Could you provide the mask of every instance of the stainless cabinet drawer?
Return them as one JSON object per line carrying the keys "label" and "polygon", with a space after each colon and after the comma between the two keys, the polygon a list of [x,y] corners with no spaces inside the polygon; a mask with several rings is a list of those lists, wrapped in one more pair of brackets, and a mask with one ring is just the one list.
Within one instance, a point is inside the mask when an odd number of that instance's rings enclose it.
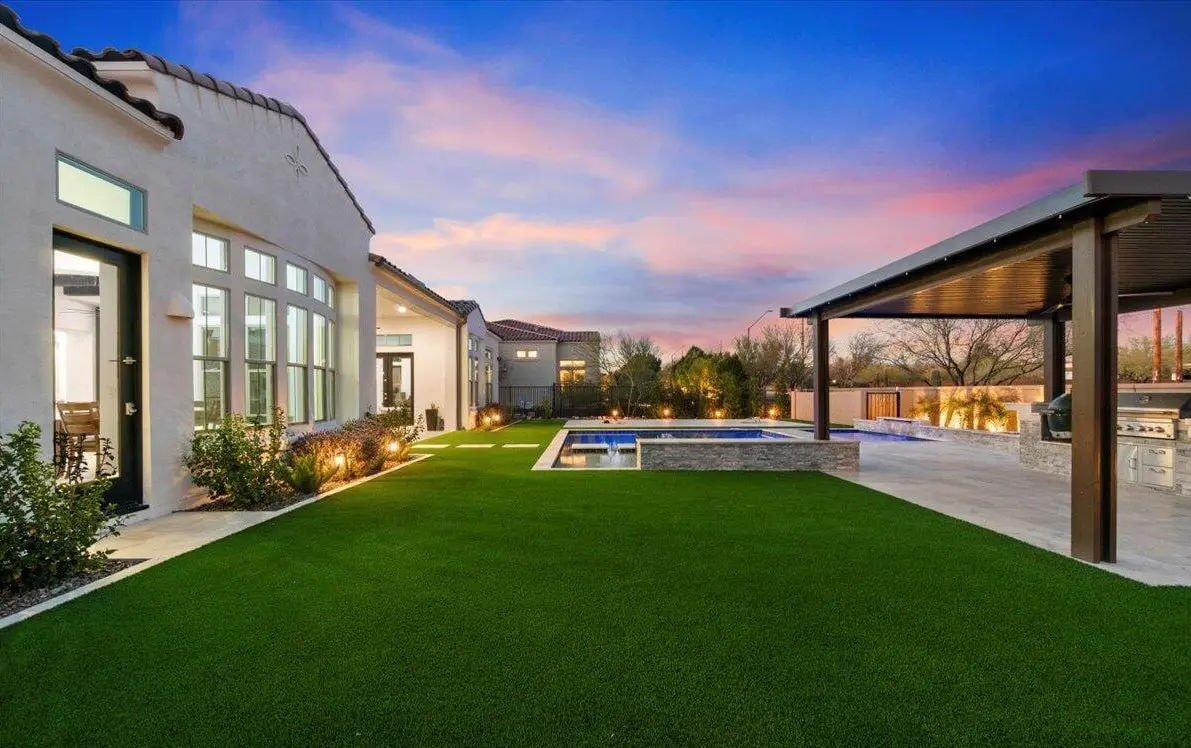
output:
{"label": "stainless cabinet drawer", "polygon": [[1156,487],[1173,488],[1174,484],[1174,472],[1172,468],[1146,465],[1141,468],[1140,477],[1143,484]]}
{"label": "stainless cabinet drawer", "polygon": [[1158,467],[1173,468],[1174,460],[1174,448],[1139,447],[1139,453],[1142,465]]}

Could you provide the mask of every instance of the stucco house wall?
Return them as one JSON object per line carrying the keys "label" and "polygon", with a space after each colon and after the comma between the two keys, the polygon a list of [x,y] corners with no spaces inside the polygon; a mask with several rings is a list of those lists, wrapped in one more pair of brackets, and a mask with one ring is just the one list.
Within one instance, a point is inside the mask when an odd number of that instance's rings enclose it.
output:
{"label": "stucco house wall", "polygon": [[[551,386],[557,382],[558,344],[552,341],[505,341],[500,344],[503,371],[501,377],[501,384],[506,387],[525,386]],[[537,351],[537,359],[526,358],[520,359],[515,356],[518,350]]]}
{"label": "stucco house wall", "polygon": [[[140,396],[145,515],[165,514],[194,499],[179,459],[193,435],[191,321],[165,314],[175,297],[189,299],[192,285],[203,273],[191,266],[191,233],[197,225],[227,233],[232,241],[227,287],[242,282],[242,241],[267,244],[266,250],[279,252],[279,284],[284,289],[284,256],[323,272],[337,283],[339,421],[373,407],[375,293],[367,263],[371,230],[301,125],[291,118],[163,74],[136,72],[155,85],[160,109],[180,116],[187,127],[181,142],[143,116],[134,116],[112,95],[28,44],[6,27],[0,30],[0,227],[0,316],[20,323],[0,326],[0,364],[6,383],[0,390],[0,430],[9,430],[24,419],[40,423],[48,436],[54,421],[52,334],[53,328],[52,235],[57,228],[139,256],[142,270]],[[147,227],[143,233],[56,201],[55,161],[57,150],[142,188],[147,194]],[[242,410],[243,365],[236,365],[237,350],[242,358],[243,294],[231,295],[231,409]],[[276,402],[284,404],[284,335],[278,334]],[[286,157],[291,155],[306,168],[301,174]],[[284,306],[285,292],[278,293],[279,310]],[[278,332],[285,330],[279,311]]]}

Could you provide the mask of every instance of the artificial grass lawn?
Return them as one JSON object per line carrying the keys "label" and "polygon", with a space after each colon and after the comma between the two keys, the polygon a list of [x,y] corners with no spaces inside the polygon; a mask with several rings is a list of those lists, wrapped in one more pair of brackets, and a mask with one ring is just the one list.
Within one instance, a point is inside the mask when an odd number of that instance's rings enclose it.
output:
{"label": "artificial grass lawn", "polygon": [[[1191,739],[1191,590],[1148,588],[834,478],[818,474],[578,472],[530,473],[536,450],[448,448],[422,462],[153,568],[0,633],[0,745],[357,744],[863,744],[912,743],[1171,744]],[[548,442],[558,426],[534,423],[489,434],[449,435],[444,442]]]}

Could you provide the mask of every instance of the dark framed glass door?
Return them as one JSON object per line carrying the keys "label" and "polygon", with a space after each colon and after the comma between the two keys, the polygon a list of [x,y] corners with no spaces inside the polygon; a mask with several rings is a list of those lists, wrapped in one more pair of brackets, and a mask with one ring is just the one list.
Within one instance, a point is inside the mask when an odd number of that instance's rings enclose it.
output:
{"label": "dark framed glass door", "polygon": [[407,423],[414,423],[414,362],[412,353],[378,353],[377,358],[377,379],[379,391],[378,406],[385,410],[396,410],[406,415]]}
{"label": "dark framed glass door", "polygon": [[143,508],[140,395],[141,332],[140,327],[140,257],[57,231],[53,239],[54,359],[54,404],[55,458],[62,476],[75,465],[86,476],[93,476],[100,466],[114,477],[108,499],[124,512]]}

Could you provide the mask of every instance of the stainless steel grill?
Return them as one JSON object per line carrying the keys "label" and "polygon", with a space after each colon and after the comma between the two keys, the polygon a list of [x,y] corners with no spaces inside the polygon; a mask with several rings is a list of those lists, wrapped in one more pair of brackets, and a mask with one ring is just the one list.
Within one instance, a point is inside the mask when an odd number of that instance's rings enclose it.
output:
{"label": "stainless steel grill", "polygon": [[1174,440],[1178,434],[1178,420],[1191,417],[1191,393],[1177,392],[1135,392],[1119,394],[1117,408],[1117,434],[1147,438]]}

